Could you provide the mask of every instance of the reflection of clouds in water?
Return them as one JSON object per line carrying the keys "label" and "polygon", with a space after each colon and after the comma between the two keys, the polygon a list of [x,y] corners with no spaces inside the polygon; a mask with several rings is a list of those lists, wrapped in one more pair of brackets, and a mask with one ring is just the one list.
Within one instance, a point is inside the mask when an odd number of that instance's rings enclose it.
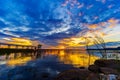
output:
{"label": "reflection of clouds in water", "polygon": [[[11,69],[12,68],[8,68],[7,71],[3,70],[4,71],[0,71],[1,72],[0,79],[1,80],[8,80],[8,78],[12,79],[21,80],[19,79],[24,80],[41,80],[39,79],[45,80],[43,79],[47,80],[51,80],[60,72],[68,69],[72,69],[73,68],[72,65],[66,65],[58,62],[60,61],[56,58],[58,57],[53,56],[49,56],[42,59],[39,59],[35,61],[28,62],[25,66],[17,66]],[[45,79],[47,77],[50,79]]]}
{"label": "reflection of clouds in water", "polygon": [[[74,66],[75,67],[82,67],[80,66],[84,67],[82,66],[87,67],[88,67],[89,64],[93,64],[95,60],[99,59],[99,57],[97,56],[93,56],[96,54],[93,55],[92,53],[88,53],[91,54],[89,58],[89,56],[85,50],[80,51],[82,50],[75,50],[77,51],[73,50],[74,51],[70,50],[65,50],[67,51],[61,50],[60,52],[55,54],[56,53],[52,54],[58,56],[60,62],[63,62],[65,64],[70,64]],[[89,60],[90,57],[90,62]]]}
{"label": "reflection of clouds in water", "polygon": [[[16,80],[45,80],[43,79],[48,80],[53,80],[54,77],[56,77],[56,75],[63,71],[71,69],[78,69],[76,68],[75,68],[77,63],[77,67],[84,66],[80,64],[83,64],[83,62],[87,65],[89,64],[85,63],[88,60],[86,59],[83,60],[83,58],[88,58],[88,55],[86,54],[82,54],[86,52],[85,51],[83,52],[75,51],[65,52],[63,49],[62,51],[58,52],[60,51],[48,51],[35,54],[33,53],[12,53],[7,56],[11,59],[6,60],[6,61],[10,60],[14,61],[18,61],[18,63],[22,62],[18,60],[20,60],[21,57],[21,59],[25,58],[26,60],[26,58],[31,56],[31,57],[30,61],[26,61],[26,64],[22,65],[24,64],[18,66],[18,65],[11,66],[5,65],[1,65],[0,68],[0,80],[8,80],[9,77],[11,80],[15,79]],[[93,57],[93,60],[97,59],[96,58],[94,59]],[[14,55],[17,54],[16,56]],[[90,58],[92,59],[92,57]]]}
{"label": "reflection of clouds in water", "polygon": [[0,66],[6,64],[5,57],[6,56],[0,56]]}

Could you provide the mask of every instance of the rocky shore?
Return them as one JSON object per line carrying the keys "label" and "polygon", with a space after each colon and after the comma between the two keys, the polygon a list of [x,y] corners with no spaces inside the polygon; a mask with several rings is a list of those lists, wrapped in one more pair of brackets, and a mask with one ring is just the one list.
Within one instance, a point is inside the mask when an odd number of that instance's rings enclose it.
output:
{"label": "rocky shore", "polygon": [[[116,79],[114,80],[120,80],[119,78],[120,72],[120,60],[107,60],[99,59],[101,60],[96,60],[92,66],[91,64],[88,68],[82,69],[84,68],[80,69],[82,68],[75,70],[77,69],[69,70],[65,71],[59,74],[55,80],[102,80],[101,77],[101,76],[106,78],[108,77],[104,77],[106,76],[110,77],[108,76],[114,76],[112,77],[116,76]],[[109,79],[105,79],[107,80]]]}

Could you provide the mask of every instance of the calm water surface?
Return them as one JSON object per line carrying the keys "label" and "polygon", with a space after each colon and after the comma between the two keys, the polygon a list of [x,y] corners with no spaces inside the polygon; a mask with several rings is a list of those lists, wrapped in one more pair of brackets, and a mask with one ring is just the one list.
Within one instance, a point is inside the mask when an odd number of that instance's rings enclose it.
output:
{"label": "calm water surface", "polygon": [[20,53],[22,52],[16,53],[5,53],[0,55],[0,80],[53,80],[56,76],[56,75],[65,70],[73,69],[81,67],[86,67],[90,64],[93,64],[96,59],[99,59],[99,57],[91,55],[90,57],[86,52],[87,51],[66,51],[62,50],[60,51],[44,51],[32,53]]}

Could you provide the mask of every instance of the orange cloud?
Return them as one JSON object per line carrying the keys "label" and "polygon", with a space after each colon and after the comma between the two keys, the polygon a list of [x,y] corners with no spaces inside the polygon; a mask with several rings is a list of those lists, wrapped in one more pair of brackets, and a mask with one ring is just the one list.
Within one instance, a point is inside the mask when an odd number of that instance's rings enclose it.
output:
{"label": "orange cloud", "polygon": [[118,20],[112,19],[108,20],[108,22],[110,23],[109,27],[111,28],[115,27],[115,26],[118,22]]}
{"label": "orange cloud", "polygon": [[[70,38],[66,38],[58,41],[58,43],[64,45],[64,47],[67,47],[65,48],[70,47],[68,48],[72,47],[74,48],[77,47],[81,47],[81,48],[85,46],[86,46],[85,38],[83,37],[72,37]],[[91,44],[90,42],[89,45]]]}
{"label": "orange cloud", "polygon": [[[73,36],[70,38],[65,38],[61,40],[58,41],[59,45],[62,45],[66,47],[81,47],[86,46],[86,42],[84,36],[86,36],[89,40],[89,45],[94,45],[94,44],[93,40],[94,41],[93,37],[94,39],[96,34],[99,38],[100,37],[104,39],[104,42],[108,42],[109,41],[105,38],[108,36],[113,34],[110,34],[109,35],[109,31],[111,31],[111,28],[116,27],[117,24],[118,26],[118,20],[114,19],[111,19],[106,22],[101,22],[97,24],[89,24],[91,25],[87,24],[84,24],[84,26],[88,27],[89,30],[83,31],[84,34],[81,33],[83,32],[79,32],[77,35],[77,38],[75,35],[73,38]],[[114,34],[117,35],[115,32]],[[112,41],[112,38],[111,39]]]}
{"label": "orange cloud", "polygon": [[95,29],[99,26],[96,24],[91,24],[93,25],[89,25],[88,28]]}
{"label": "orange cloud", "polygon": [[36,45],[40,44],[40,42],[35,40],[33,41],[29,39],[25,38],[3,38],[3,43],[12,44],[20,45],[33,46],[38,46]]}
{"label": "orange cloud", "polygon": [[110,23],[117,23],[118,21],[114,19],[111,19],[107,21]]}
{"label": "orange cloud", "polygon": [[11,41],[6,42],[9,44],[11,44],[24,45],[32,45],[32,41],[28,39],[22,38],[11,38]]}

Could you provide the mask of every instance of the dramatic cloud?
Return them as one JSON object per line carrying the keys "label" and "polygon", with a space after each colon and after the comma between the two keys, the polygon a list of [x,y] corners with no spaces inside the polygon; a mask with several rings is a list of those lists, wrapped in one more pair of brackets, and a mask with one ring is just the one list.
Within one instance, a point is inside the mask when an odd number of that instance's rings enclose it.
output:
{"label": "dramatic cloud", "polygon": [[[31,41],[38,41],[42,43],[46,46],[64,46],[64,44],[62,45],[60,44],[65,43],[64,40],[68,39],[68,41],[66,42],[72,41],[72,43],[74,43],[69,45],[74,45],[76,46],[79,42],[82,44],[84,43],[79,40],[81,36],[85,35],[89,33],[89,31],[96,32],[103,36],[103,37],[106,41],[107,42],[109,38],[109,41],[119,41],[120,39],[120,38],[117,37],[119,33],[118,28],[119,30],[120,20],[120,7],[119,0],[86,0],[88,1],[80,0],[29,0],[0,0],[0,41],[3,41],[3,39],[7,39],[8,40],[14,38],[20,38],[27,39]],[[77,38],[77,41],[72,40],[70,40],[74,37]],[[115,35],[113,37],[113,33],[114,31]],[[114,39],[114,40],[111,39],[115,38]]]}

